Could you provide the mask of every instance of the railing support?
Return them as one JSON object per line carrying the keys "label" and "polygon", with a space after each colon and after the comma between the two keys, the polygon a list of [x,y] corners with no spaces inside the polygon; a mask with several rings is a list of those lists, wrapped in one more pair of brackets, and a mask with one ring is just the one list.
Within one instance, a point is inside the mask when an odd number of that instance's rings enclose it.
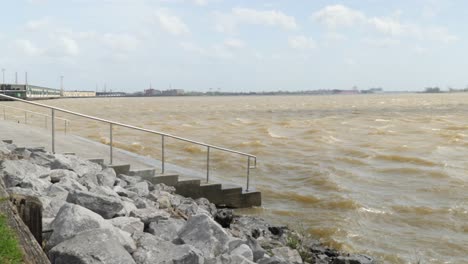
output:
{"label": "railing support", "polygon": [[67,123],[68,123],[66,119],[64,122],[64,133],[67,134]]}
{"label": "railing support", "polygon": [[27,124],[27,112],[24,113],[25,118],[25,122],[23,123]]}
{"label": "railing support", "polygon": [[251,157],[249,155],[247,163],[247,177],[246,192],[250,191],[249,190],[250,178],[250,161]]}
{"label": "railing support", "polygon": [[3,114],[4,120],[6,120],[6,116],[5,107],[3,107]]}
{"label": "railing support", "polygon": [[113,125],[114,124],[110,123],[110,132],[109,130],[110,134],[109,138],[110,140],[109,144],[110,146],[110,165],[114,164],[113,163]]}
{"label": "railing support", "polygon": [[207,180],[206,178],[206,183],[210,183],[209,182],[210,166],[209,168],[210,164],[210,147],[207,147],[207,157],[206,172]]}
{"label": "railing support", "polygon": [[161,166],[162,164],[161,173],[164,174],[165,172],[165,137],[163,134],[161,137]]}
{"label": "railing support", "polygon": [[52,138],[52,153],[56,154],[55,153],[55,109],[52,108],[51,111],[51,122]]}

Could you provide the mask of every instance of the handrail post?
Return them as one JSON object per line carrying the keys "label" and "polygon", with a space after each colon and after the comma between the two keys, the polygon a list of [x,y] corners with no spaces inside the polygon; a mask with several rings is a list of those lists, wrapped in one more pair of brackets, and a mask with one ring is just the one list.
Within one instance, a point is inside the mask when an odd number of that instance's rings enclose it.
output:
{"label": "handrail post", "polygon": [[6,116],[5,107],[3,107],[3,114],[4,120],[6,120]]}
{"label": "handrail post", "polygon": [[161,169],[161,173],[164,174],[165,172],[165,139],[164,135],[161,135],[161,167],[162,165]]}
{"label": "handrail post", "polygon": [[110,144],[110,165],[114,164],[113,163],[113,125],[114,124],[110,123],[110,135],[109,137],[110,141],[109,146]]}
{"label": "handrail post", "polygon": [[25,124],[27,124],[27,112],[25,110]]}
{"label": "handrail post", "polygon": [[67,131],[67,120],[64,120],[64,132],[66,135]]}
{"label": "handrail post", "polygon": [[249,190],[250,176],[250,161],[251,157],[249,156],[248,155],[247,168],[247,177],[246,192],[250,191]]}
{"label": "handrail post", "polygon": [[56,154],[55,153],[55,111],[52,107],[51,112],[51,121],[52,137],[52,153]]}
{"label": "handrail post", "polygon": [[207,150],[207,159],[206,172],[207,180],[206,178],[206,183],[209,183],[209,179],[210,167],[209,169],[210,161],[210,148],[208,145]]}

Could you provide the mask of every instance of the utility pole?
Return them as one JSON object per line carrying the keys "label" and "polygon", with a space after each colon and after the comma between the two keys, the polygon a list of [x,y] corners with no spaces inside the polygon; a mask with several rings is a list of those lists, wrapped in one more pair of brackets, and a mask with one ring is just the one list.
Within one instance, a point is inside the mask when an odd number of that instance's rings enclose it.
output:
{"label": "utility pole", "polygon": [[18,72],[15,72],[15,84],[18,84]]}
{"label": "utility pole", "polygon": [[63,96],[64,91],[63,82],[64,76],[62,76],[64,75],[60,76],[61,80],[61,87],[60,85],[61,89],[60,87],[61,91],[61,95]]}
{"label": "utility pole", "polygon": [[29,73],[25,72],[25,85],[28,85],[28,74]]}
{"label": "utility pole", "polygon": [[2,72],[3,78],[2,84],[5,84],[5,70],[6,69],[2,68]]}

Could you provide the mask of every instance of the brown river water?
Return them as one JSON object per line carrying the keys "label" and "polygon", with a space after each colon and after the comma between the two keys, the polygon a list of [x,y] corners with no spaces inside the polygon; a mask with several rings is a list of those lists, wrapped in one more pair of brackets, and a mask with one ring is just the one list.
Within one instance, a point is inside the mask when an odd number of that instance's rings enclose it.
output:
{"label": "brown river water", "polygon": [[[289,225],[319,237],[326,243],[344,250],[368,254],[386,263],[468,263],[468,94],[387,94],[383,95],[317,96],[183,97],[62,99],[41,102],[87,114],[177,135],[258,155],[258,168],[252,171],[252,183],[263,194],[263,207],[241,210],[242,213],[261,215],[276,223]],[[166,161],[204,174],[205,169],[206,149],[168,139]],[[116,146],[160,159],[160,137],[117,127],[114,139]],[[246,159],[212,150],[212,177],[245,185],[245,173]],[[72,133],[103,142],[109,142],[108,126],[67,115],[58,114],[71,120],[70,128]],[[44,126],[43,118],[31,116],[29,122]]]}

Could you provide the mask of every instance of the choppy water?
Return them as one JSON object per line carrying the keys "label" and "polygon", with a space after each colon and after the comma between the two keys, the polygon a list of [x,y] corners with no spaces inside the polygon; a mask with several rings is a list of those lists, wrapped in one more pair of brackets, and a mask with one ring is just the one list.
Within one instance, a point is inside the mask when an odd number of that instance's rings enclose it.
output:
{"label": "choppy water", "polygon": [[[228,147],[258,155],[259,167],[253,173],[255,186],[263,192],[264,207],[242,211],[271,217],[276,222],[299,226],[312,233],[323,238],[326,243],[346,250],[370,254],[387,263],[468,263],[468,94],[401,94],[396,95],[310,96],[235,97],[112,98],[108,99],[70,99],[43,101],[48,104]],[[114,140],[121,147],[158,158],[160,154],[160,138],[118,128]],[[196,146],[169,141],[169,162],[204,172],[205,150]],[[243,184],[245,180],[245,160],[212,151],[212,163],[216,177],[233,180]],[[99,124],[68,116],[72,120],[72,132],[104,142],[108,141],[108,128]]]}

